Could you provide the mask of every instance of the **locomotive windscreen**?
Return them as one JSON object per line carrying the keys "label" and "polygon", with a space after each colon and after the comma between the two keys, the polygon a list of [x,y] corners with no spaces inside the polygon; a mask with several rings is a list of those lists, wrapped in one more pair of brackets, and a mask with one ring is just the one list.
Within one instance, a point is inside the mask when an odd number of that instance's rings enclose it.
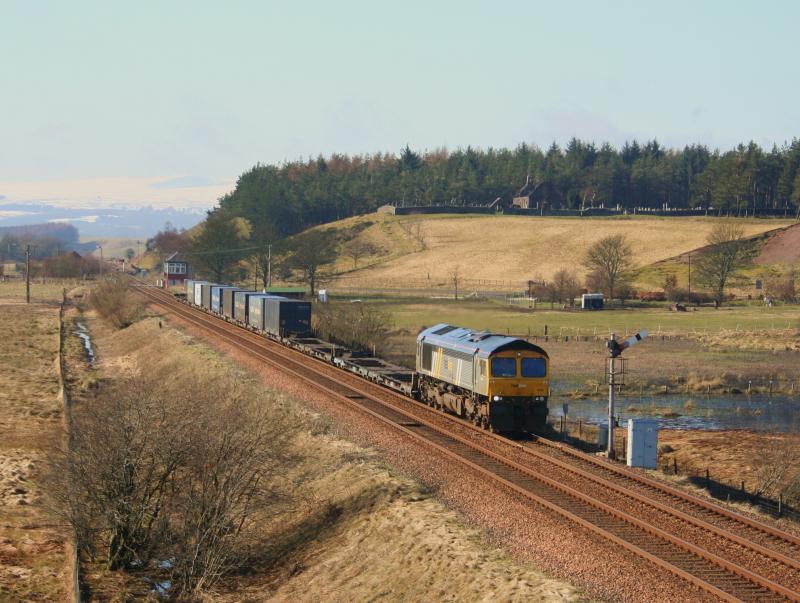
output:
{"label": "locomotive windscreen", "polygon": [[516,358],[511,358],[496,357],[491,360],[492,376],[497,377],[515,377],[517,373],[516,368]]}
{"label": "locomotive windscreen", "polygon": [[546,361],[542,358],[523,358],[521,364],[522,377],[535,378],[540,378],[546,376]]}

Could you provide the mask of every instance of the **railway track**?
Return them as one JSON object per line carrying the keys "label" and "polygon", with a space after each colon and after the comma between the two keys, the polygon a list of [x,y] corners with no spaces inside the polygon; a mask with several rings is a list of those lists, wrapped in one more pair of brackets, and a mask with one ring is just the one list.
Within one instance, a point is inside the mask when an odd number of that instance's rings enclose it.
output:
{"label": "railway track", "polygon": [[523,445],[481,430],[382,387],[178,301],[161,290],[141,286],[137,289],[150,301],[241,348],[270,366],[289,373],[347,404],[369,414],[495,482],[640,556],[720,599],[730,601],[800,601],[800,538],[622,467],[545,440]]}

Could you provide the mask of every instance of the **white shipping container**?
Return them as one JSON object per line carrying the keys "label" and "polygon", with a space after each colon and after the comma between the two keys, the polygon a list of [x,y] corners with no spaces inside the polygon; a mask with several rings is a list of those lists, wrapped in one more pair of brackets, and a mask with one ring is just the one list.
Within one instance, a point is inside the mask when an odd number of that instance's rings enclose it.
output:
{"label": "white shipping container", "polygon": [[658,419],[628,419],[627,452],[626,450],[627,465],[631,467],[638,467],[650,469],[655,469],[657,465],[658,431]]}
{"label": "white shipping container", "polygon": [[194,297],[193,301],[196,306],[202,306],[202,284],[208,284],[208,281],[195,281],[194,286]]}

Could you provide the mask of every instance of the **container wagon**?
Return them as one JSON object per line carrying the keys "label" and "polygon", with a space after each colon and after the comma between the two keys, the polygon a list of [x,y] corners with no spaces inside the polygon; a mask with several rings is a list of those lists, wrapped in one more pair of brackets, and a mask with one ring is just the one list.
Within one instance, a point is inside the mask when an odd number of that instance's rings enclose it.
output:
{"label": "container wagon", "polygon": [[311,315],[312,307],[310,302],[278,296],[272,296],[264,300],[264,325],[263,330],[272,335],[280,337],[299,336],[308,336],[311,332]]}
{"label": "container wagon", "polygon": [[210,309],[214,312],[220,314],[222,313],[222,297],[223,291],[227,290],[236,289],[236,287],[224,285],[217,286],[211,286],[211,292]]}

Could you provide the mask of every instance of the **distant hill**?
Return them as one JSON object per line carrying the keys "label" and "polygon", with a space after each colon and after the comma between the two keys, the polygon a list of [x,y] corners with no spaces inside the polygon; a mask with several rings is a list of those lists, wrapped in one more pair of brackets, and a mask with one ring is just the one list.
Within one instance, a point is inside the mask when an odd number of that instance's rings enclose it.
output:
{"label": "distant hill", "polygon": [[32,223],[71,224],[79,229],[81,237],[104,237],[145,239],[152,236],[162,228],[167,221],[178,229],[189,228],[201,222],[205,216],[205,212],[200,209],[191,210],[159,209],[144,207],[135,209],[114,207],[100,207],[89,209],[73,209],[44,204],[14,203],[1,203],[0,208],[0,227],[15,226]]}
{"label": "distant hill", "polygon": [[[370,214],[333,223],[319,228],[338,230],[341,238],[366,243],[378,251],[359,259],[357,270],[352,258],[343,253],[334,267],[338,275],[330,286],[381,288],[395,288],[437,286],[450,282],[451,275],[457,268],[464,287],[519,289],[529,280],[538,278],[549,279],[560,269],[573,270],[581,279],[586,273],[580,262],[587,248],[602,237],[612,234],[625,234],[633,246],[636,264],[643,268],[703,246],[716,218],[664,218],[642,217],[606,218],[568,218],[505,216],[395,216],[383,214]],[[788,221],[737,219],[749,237],[793,224]],[[642,285],[658,285],[647,280],[654,275],[642,270]]]}
{"label": "distant hill", "polygon": [[27,224],[12,226],[0,226],[0,238],[8,236],[17,239],[23,239],[27,238],[36,239],[50,238],[57,239],[62,242],[66,246],[71,246],[77,244],[79,239],[79,234],[77,228],[69,224],[59,223],[44,223],[42,224]]}

